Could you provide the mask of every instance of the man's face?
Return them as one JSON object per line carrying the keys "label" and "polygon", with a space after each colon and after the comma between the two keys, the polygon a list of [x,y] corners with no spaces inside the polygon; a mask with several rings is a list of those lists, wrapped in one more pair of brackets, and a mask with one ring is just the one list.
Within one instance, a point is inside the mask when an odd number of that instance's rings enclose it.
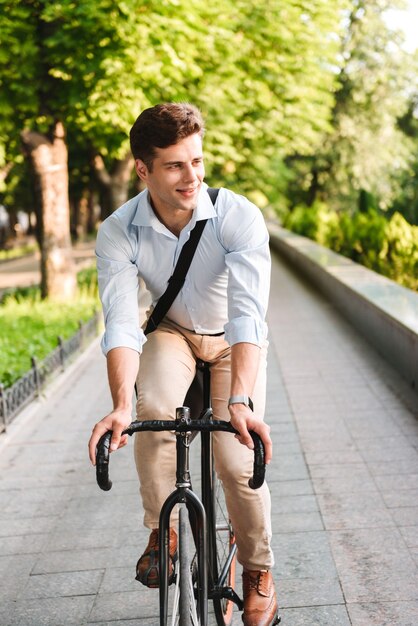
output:
{"label": "man's face", "polygon": [[196,208],[199,192],[205,173],[203,160],[202,141],[200,134],[193,134],[183,139],[176,144],[162,149],[156,149],[156,156],[153,161],[152,171],[150,172],[144,162],[139,159],[135,161],[137,173],[147,186],[154,208],[162,216],[178,211],[191,211]]}

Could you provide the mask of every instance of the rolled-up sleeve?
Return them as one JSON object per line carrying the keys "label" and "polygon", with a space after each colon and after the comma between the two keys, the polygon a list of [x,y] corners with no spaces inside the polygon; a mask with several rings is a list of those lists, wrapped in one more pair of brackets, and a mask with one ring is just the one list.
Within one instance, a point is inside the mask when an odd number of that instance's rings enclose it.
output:
{"label": "rolled-up sleeve", "polygon": [[138,289],[138,269],[135,262],[135,250],[127,231],[121,223],[116,215],[111,215],[99,228],[96,245],[96,252],[99,290],[104,314],[105,331],[101,344],[102,350],[105,355],[112,349],[118,347],[128,347],[140,353],[146,338],[139,324]]}
{"label": "rolled-up sleeve", "polygon": [[225,326],[225,338],[230,345],[241,342],[247,342],[262,346],[267,336],[267,325],[265,321],[269,295],[271,262],[270,257],[268,232],[262,215],[258,208],[243,199],[238,206],[234,207],[224,221],[223,230],[223,239],[227,247],[226,262],[229,271],[228,276],[228,322]]}

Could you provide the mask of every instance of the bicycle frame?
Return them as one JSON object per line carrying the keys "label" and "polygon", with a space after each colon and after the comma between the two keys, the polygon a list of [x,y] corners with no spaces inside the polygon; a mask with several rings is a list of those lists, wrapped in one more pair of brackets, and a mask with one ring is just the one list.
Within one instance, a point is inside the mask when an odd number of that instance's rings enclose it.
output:
{"label": "bicycle frame", "polygon": [[[131,435],[136,432],[153,431],[174,431],[176,435],[176,449],[177,461],[175,490],[168,496],[161,509],[159,521],[159,557],[160,561],[159,576],[159,588],[160,626],[166,626],[168,614],[168,572],[170,515],[175,505],[181,503],[186,504],[188,511],[196,548],[199,575],[198,583],[199,612],[202,626],[207,626],[208,612],[207,601],[209,597],[226,597],[242,608],[242,602],[233,589],[224,587],[229,566],[233,559],[235,547],[232,548],[229,558],[217,580],[210,580],[211,589],[209,590],[208,579],[207,556],[213,557],[214,548],[208,549],[207,518],[213,524],[213,504],[211,500],[211,432],[218,431],[236,434],[237,432],[228,422],[212,419],[212,413],[210,395],[210,377],[209,364],[201,362],[197,364],[203,373],[203,409],[198,420],[190,419],[190,409],[186,407],[176,408],[176,420],[135,421],[122,433]],[[113,486],[109,478],[109,451],[112,432],[110,431],[101,437],[97,449],[96,476],[100,488],[107,491]],[[201,433],[202,446],[201,459],[202,491],[202,502],[192,489],[190,476],[189,455],[190,444],[197,432]],[[250,432],[254,445],[254,454],[253,475],[248,484],[253,489],[259,488],[263,483],[265,474],[264,447],[260,438],[256,433]],[[208,541],[214,541],[211,536]]]}

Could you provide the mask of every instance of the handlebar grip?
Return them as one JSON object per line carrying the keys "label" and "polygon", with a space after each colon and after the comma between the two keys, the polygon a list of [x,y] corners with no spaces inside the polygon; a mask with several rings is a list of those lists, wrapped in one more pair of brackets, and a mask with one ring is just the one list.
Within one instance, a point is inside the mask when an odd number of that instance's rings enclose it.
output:
{"label": "handlebar grip", "polygon": [[109,491],[112,487],[112,482],[109,478],[109,457],[110,443],[112,435],[112,431],[107,431],[99,440],[96,451],[96,479],[100,488],[105,491]]}
{"label": "handlebar grip", "polygon": [[262,441],[259,435],[252,431],[249,432],[253,440],[254,446],[254,451],[253,476],[249,479],[248,484],[251,489],[257,489],[261,487],[264,481],[266,468],[265,463],[265,455],[264,446]]}

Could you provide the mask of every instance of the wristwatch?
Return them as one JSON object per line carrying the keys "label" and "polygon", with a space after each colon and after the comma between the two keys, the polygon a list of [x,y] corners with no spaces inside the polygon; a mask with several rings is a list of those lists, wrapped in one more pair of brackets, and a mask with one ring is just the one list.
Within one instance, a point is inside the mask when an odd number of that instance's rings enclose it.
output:
{"label": "wristwatch", "polygon": [[253,410],[253,403],[250,397],[246,395],[234,395],[229,398],[228,403],[228,407],[233,404],[244,404],[244,405],[249,407],[252,412]]}

